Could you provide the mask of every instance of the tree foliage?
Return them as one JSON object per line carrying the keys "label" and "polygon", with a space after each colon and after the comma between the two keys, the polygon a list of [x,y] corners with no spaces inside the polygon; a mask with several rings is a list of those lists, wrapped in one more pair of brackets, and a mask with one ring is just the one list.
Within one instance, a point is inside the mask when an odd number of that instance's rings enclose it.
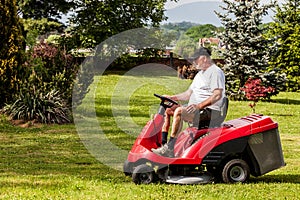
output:
{"label": "tree foliage", "polygon": [[191,38],[184,33],[183,33],[177,42],[174,51],[175,53],[180,56],[187,59],[191,57],[194,53],[198,47],[198,43],[196,42]]}
{"label": "tree foliage", "polygon": [[66,14],[69,10],[75,6],[75,5],[74,1],[64,0],[34,0],[17,0],[18,9],[18,13],[25,19],[40,19],[44,18],[54,20],[60,19],[62,14]]}
{"label": "tree foliage", "polygon": [[48,34],[51,32],[56,32],[61,33],[63,32],[65,27],[62,23],[53,21],[49,21],[48,19],[44,18],[42,19],[36,19],[38,20],[32,19],[22,19],[22,22],[24,26],[26,45],[31,48],[35,45],[37,41],[48,38],[47,37],[47,33]]}
{"label": "tree foliage", "polygon": [[162,21],[167,18],[164,15],[164,5],[167,0],[134,0],[130,1],[126,0],[104,0],[100,1],[96,0],[91,0],[87,1],[83,0],[78,0],[75,16],[72,17],[71,22],[75,25],[72,34],[78,42],[76,44],[82,44],[83,47],[95,47],[95,45],[100,43],[109,37],[110,37],[124,31],[137,28],[141,28],[148,25],[156,27]]}
{"label": "tree foliage", "polygon": [[180,22],[172,23],[171,22],[164,24],[160,25],[160,28],[172,34],[176,34],[176,39],[178,40],[181,36],[183,34],[189,29],[195,26],[196,26],[200,25],[195,23],[190,22],[182,21],[184,22]]}
{"label": "tree foliage", "polygon": [[16,4],[15,0],[2,0],[0,6],[0,36],[1,40],[0,45],[0,106],[2,106],[6,103],[12,99],[12,95],[17,88],[18,80],[20,79],[20,75],[19,71],[23,70],[19,66],[21,65],[22,61],[23,40],[22,33],[22,28],[20,24],[19,19],[17,15]]}
{"label": "tree foliage", "polygon": [[27,31],[27,32],[31,30],[37,30],[39,35],[43,35],[49,32],[54,31],[63,32],[63,29],[66,27],[61,23],[53,21],[49,21],[48,19],[44,18],[41,19],[36,20],[32,19],[24,19],[23,22],[25,31]]}
{"label": "tree foliage", "polygon": [[224,44],[225,43],[228,47],[223,53],[226,63],[224,67],[226,78],[227,89],[228,95],[234,98],[241,98],[244,96],[241,89],[249,78],[260,76],[263,80],[271,76],[264,76],[268,65],[269,58],[268,47],[269,42],[263,35],[264,31],[262,24],[262,18],[267,14],[269,9],[274,7],[274,2],[270,2],[269,4],[261,4],[260,0],[247,0],[243,1],[227,0],[223,0],[225,6],[221,6],[225,13],[216,13],[220,19],[225,29],[226,30],[218,35]]}
{"label": "tree foliage", "polygon": [[200,38],[208,38],[217,36],[215,34],[217,31],[218,33],[221,28],[217,28],[217,27],[211,24],[203,24],[205,25],[200,25],[191,27],[191,28],[186,31],[186,35],[188,36],[196,42],[198,42]]}
{"label": "tree foliage", "polygon": [[277,12],[274,18],[275,20],[271,25],[268,34],[269,37],[274,39],[274,44],[271,48],[273,51],[270,64],[270,68],[275,69],[279,69],[283,71],[286,75],[288,80],[286,84],[288,91],[300,91],[300,2],[297,0],[289,0],[281,6],[283,7],[277,6],[276,8]]}

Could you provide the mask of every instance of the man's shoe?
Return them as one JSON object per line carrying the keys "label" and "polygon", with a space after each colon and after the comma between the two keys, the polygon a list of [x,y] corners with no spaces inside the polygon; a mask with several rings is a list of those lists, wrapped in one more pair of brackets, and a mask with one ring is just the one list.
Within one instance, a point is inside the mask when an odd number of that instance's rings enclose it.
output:
{"label": "man's shoe", "polygon": [[161,156],[173,158],[174,156],[174,150],[169,149],[169,148],[168,144],[166,144],[161,147],[157,149],[153,149],[153,148],[151,149],[153,153],[154,153]]}

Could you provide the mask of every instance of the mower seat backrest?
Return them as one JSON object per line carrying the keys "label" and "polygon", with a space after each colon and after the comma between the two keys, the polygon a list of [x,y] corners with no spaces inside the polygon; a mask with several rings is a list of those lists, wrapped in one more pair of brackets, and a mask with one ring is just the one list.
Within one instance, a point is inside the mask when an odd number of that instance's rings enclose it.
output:
{"label": "mower seat backrest", "polygon": [[223,101],[221,108],[221,116],[215,120],[212,121],[216,121],[216,124],[220,126],[224,121],[227,115],[227,113],[229,105],[229,100],[226,96],[225,98],[224,96]]}
{"label": "mower seat backrest", "polygon": [[221,111],[220,116],[218,112],[217,116],[219,117],[215,118],[213,117],[214,113],[212,111],[212,117],[211,121],[200,121],[198,125],[198,129],[209,128],[209,127],[214,128],[212,127],[217,127],[221,126],[221,125],[224,121],[227,115],[228,108],[229,104],[229,100],[226,96],[225,98],[224,96],[221,108]]}

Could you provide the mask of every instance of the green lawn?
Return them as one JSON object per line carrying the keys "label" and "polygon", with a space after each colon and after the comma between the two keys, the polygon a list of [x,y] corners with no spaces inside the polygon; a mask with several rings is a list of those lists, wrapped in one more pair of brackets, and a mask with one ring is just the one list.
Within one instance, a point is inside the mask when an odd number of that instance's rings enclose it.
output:
{"label": "green lawn", "polygon": [[[80,138],[74,125],[46,125],[28,128],[14,127],[4,116],[0,116],[0,199],[147,199],[264,199],[299,199],[300,183],[300,130],[299,126],[300,112],[300,93],[280,93],[271,103],[259,102],[256,109],[257,113],[271,116],[279,125],[284,155],[287,166],[257,178],[251,177],[249,183],[243,184],[233,184],[179,185],[163,184],[135,185],[129,177],[125,177],[122,172],[103,164],[92,155],[83,144],[84,139]],[[88,113],[94,106],[89,103],[93,96],[93,92],[95,88],[97,123],[112,145],[119,147],[124,152],[128,152],[141,129],[158,107],[159,100],[154,97],[152,93],[165,94],[174,93],[186,90],[190,81],[180,80],[173,76],[156,77],[134,76],[121,76],[114,73],[100,77],[96,77],[97,83],[92,85],[91,91],[80,108],[81,113]],[[246,102],[231,101],[227,120],[250,114],[252,111]],[[78,116],[87,119],[93,116]]]}

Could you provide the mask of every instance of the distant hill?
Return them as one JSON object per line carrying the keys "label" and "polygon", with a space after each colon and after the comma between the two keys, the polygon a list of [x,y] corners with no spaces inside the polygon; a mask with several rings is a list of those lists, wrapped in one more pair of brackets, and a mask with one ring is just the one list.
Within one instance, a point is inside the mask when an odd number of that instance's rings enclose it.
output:
{"label": "distant hill", "polygon": [[181,22],[173,22],[172,24],[172,22],[161,24],[160,28],[167,30],[174,30],[180,32],[185,32],[189,29],[194,26],[201,25],[199,24],[190,22],[186,22],[185,21]]}
{"label": "distant hill", "polygon": [[165,14],[168,18],[169,19],[165,22],[162,23],[175,22],[182,22],[184,21],[199,24],[212,24],[218,27],[222,25],[219,19],[214,12],[215,10],[219,12],[223,10],[219,7],[222,3],[220,2],[194,2],[196,3],[185,4],[166,11]]}

